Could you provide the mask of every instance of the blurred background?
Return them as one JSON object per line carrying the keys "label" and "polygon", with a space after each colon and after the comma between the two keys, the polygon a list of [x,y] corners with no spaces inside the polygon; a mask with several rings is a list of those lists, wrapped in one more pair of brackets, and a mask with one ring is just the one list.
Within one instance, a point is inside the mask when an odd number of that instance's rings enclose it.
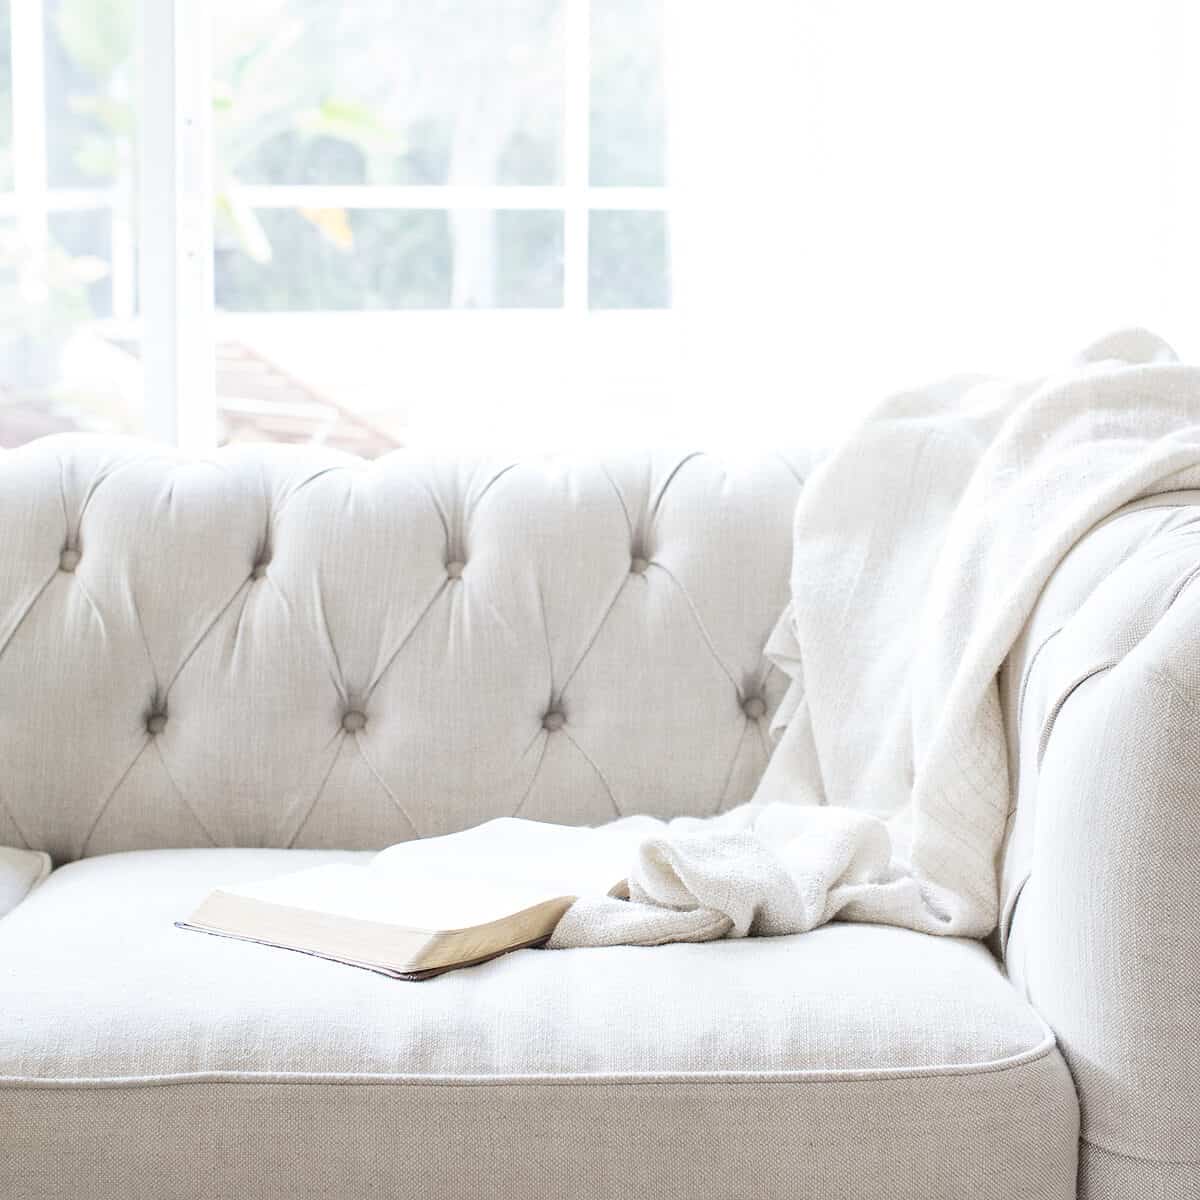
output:
{"label": "blurred background", "polygon": [[[552,448],[710,440],[760,446],[834,435],[882,393],[952,371],[1035,371],[1120,323],[1150,324],[1187,355],[1200,355],[1199,17],[1189,0],[1033,3],[705,0],[210,0],[211,28],[196,48],[203,89],[163,95],[163,105],[193,105],[210,147],[211,320],[176,330],[194,360],[212,364],[186,403],[212,406],[216,441],[321,441],[372,456],[403,445]],[[147,381],[141,349],[146,314],[140,209],[155,202],[154,161],[146,162],[144,61],[157,52],[135,0],[0,0],[0,446],[71,428],[144,433],[154,406],[182,402]]]}

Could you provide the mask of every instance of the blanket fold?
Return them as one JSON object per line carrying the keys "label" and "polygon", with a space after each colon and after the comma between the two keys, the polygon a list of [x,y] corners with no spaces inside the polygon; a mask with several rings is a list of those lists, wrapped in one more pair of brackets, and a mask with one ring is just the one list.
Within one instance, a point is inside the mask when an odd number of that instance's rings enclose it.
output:
{"label": "blanket fold", "polygon": [[1079,538],[1120,506],[1147,495],[1200,485],[1200,370],[1180,364],[1167,344],[1144,330],[1128,330],[1094,343],[1064,371],[1031,381],[957,379],[888,399],[815,471],[796,508],[790,602],[766,649],[792,682],[772,725],[780,740],[752,801],[709,820],[632,818],[647,834],[630,872],[630,902],[579,900],[558,924],[551,947],[639,944],[806,931],[834,918],[894,924],[929,933],[983,937],[997,924],[998,861],[1010,807],[1006,746],[996,675],[1052,572]]}

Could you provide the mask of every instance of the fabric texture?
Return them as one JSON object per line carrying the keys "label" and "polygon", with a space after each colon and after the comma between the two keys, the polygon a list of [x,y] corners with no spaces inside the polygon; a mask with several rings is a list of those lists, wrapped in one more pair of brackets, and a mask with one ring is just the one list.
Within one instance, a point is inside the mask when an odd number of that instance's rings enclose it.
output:
{"label": "fabric texture", "polygon": [[31,890],[45,880],[51,870],[51,860],[45,853],[0,846],[0,918],[9,912],[27,896]]}
{"label": "fabric texture", "polygon": [[676,818],[667,824],[652,818],[631,817],[607,827],[645,833],[629,878],[629,901],[600,897],[580,898],[561,919],[548,942],[551,949],[613,945],[661,945],[673,942],[706,941],[724,937],[771,936],[808,932],[852,906],[858,894],[874,897],[892,870],[890,841],[885,823],[869,814],[837,807],[777,803],[766,805],[747,804],[718,817],[703,819]]}
{"label": "fabric texture", "polygon": [[[153,846],[230,844],[371,847],[513,813],[595,825],[622,811],[704,818],[751,797],[767,760],[772,713],[788,726],[762,791],[830,764],[820,797],[896,847],[923,827],[885,820],[838,735],[855,720],[861,679],[822,717],[814,697],[833,693],[836,639],[853,635],[877,651],[885,682],[928,633],[929,613],[890,632],[868,624],[847,575],[875,556],[903,495],[937,521],[944,495],[911,496],[900,464],[882,455],[827,478],[875,477],[885,522],[825,562],[848,607],[810,622],[794,608],[770,642],[796,683],[762,653],[787,597],[790,517],[812,459],[802,453],[743,465],[683,454],[507,464],[427,460],[405,453],[368,466],[324,450],[228,449],[203,462],[117,438],[62,437],[0,454],[0,689],[16,699],[0,723],[0,842],[85,860],[53,876],[0,921],[0,1196],[345,1196],[411,1193],[417,1163],[426,1194],[897,1197],[1073,1196],[1077,1102],[1058,1053],[1039,1049],[1037,1021],[977,946],[839,922],[804,936],[643,949],[530,953],[403,991],[374,991],[364,974],[254,947],[178,957],[164,925],[215,885],[327,860],[295,852],[161,852],[165,880],[148,872],[158,854],[86,857]],[[1166,362],[1116,367],[1104,359],[1163,356],[1159,343],[1124,339],[1051,394],[1062,416],[1092,413],[1089,450],[1050,436],[1076,478],[1069,505],[1087,534],[1054,571],[1007,662],[997,700],[1011,734],[1005,774],[1020,799],[1002,855],[1002,936],[1012,977],[1056,1032],[1082,1101],[1081,1193],[1091,1200],[1189,1195],[1200,1171],[1197,832],[1197,494],[1190,470],[1159,474],[1194,457],[1190,374]],[[894,402],[893,421],[948,461],[933,395]],[[997,620],[1022,581],[981,572],[979,604]],[[742,894],[705,919],[749,929],[763,907]],[[1110,517],[1116,461],[1137,503]],[[908,718],[899,712],[883,752],[903,760]],[[973,393],[982,419],[1005,403],[1002,384]],[[842,877],[796,903],[816,920]],[[1023,495],[1030,546],[1044,528],[1036,494]],[[800,572],[818,571],[821,529],[815,536]],[[723,821],[731,840],[749,836],[739,814]]]}
{"label": "fabric texture", "polygon": [[225,939],[198,939],[170,925],[213,887],[354,857],[337,851],[185,850],[99,855],[64,867],[0,925],[0,1194],[38,1200],[62,1197],[296,1197],[385,1195],[842,1197],[846,1200],[949,1200],[963,1196],[1065,1200],[1074,1195],[1077,1119],[1073,1087],[1048,1029],[979,943],[866,925],[833,924],[810,935],[657,948],[520,952],[421,984],[405,984],[307,956]]}
{"label": "fabric texture", "polygon": [[1079,1200],[1189,1200],[1200,1195],[1200,1162],[1151,1161],[1122,1156],[1084,1141],[1081,1145],[1080,1175],[1078,1189]]}
{"label": "fabric texture", "polygon": [[0,843],[51,852],[57,863],[113,850],[214,845],[377,849],[419,835],[451,833],[501,815],[594,825],[626,813],[705,816],[749,800],[769,757],[768,722],[788,683],[762,651],[788,596],[789,522],[812,456],[804,451],[737,460],[675,451],[488,462],[399,452],[369,463],[320,447],[238,446],[198,460],[146,442],[68,434],[0,453],[0,693],[18,698],[0,723]]}
{"label": "fabric texture", "polygon": [[777,719],[783,738],[747,811],[719,816],[706,833],[691,821],[658,828],[631,869],[632,910],[610,901],[581,901],[564,916],[551,944],[564,946],[803,931],[835,916],[937,933],[984,937],[998,924],[999,862],[1010,805],[1007,747],[997,676],[1044,587],[1063,557],[1089,528],[1132,499],[1200,483],[1200,370],[1179,364],[1168,346],[1149,333],[1134,329],[1093,344],[1064,372],[1030,381],[955,381],[889,399],[814,473],[795,511],[791,604],[767,651],[793,678]]}
{"label": "fabric texture", "polygon": [[1004,948],[1010,976],[1054,1027],[1080,1091],[1083,1112],[1080,1193],[1092,1200],[1200,1196],[1200,988],[1200,741],[1196,735],[1200,684],[1200,491],[1158,495],[1126,507],[1089,533],[1064,561],[1046,589],[1004,672],[1001,691],[1012,742],[1018,805],[1006,858]]}

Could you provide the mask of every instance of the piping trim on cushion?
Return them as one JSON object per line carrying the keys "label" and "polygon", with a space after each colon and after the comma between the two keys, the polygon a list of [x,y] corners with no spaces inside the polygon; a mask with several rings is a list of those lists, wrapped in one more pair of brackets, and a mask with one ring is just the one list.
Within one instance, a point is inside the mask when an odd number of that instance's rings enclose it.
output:
{"label": "piping trim on cushion", "polygon": [[23,1076],[0,1077],[0,1088],[115,1088],[204,1083],[313,1084],[361,1084],[415,1086],[573,1085],[620,1086],[631,1084],[767,1084],[884,1082],[936,1077],[994,1074],[1027,1066],[1056,1052],[1057,1042],[1052,1032],[1033,1048],[999,1059],[981,1063],[936,1065],[928,1067],[761,1072],[629,1073],[482,1075],[270,1072],[201,1072],[146,1076],[49,1079]]}

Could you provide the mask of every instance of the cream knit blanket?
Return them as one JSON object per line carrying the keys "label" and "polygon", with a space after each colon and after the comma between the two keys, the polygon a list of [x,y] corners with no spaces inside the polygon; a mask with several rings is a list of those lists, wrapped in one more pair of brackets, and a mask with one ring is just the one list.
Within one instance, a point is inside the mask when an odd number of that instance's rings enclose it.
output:
{"label": "cream knit blanket", "polygon": [[997,863],[1011,803],[997,673],[1051,573],[1082,534],[1123,504],[1146,495],[1200,485],[1200,369],[1183,366],[1159,338],[1134,329],[1090,346],[1067,370],[1032,382],[957,380],[887,399],[813,476],[796,509],[790,604],[768,644],[767,653],[793,680],[773,727],[784,730],[752,802],[709,820],[632,818],[620,825],[647,831],[629,875],[631,902],[581,899],[561,919],[551,947],[658,943],[806,931],[834,918],[893,924],[936,934],[985,937],[998,921]]}

